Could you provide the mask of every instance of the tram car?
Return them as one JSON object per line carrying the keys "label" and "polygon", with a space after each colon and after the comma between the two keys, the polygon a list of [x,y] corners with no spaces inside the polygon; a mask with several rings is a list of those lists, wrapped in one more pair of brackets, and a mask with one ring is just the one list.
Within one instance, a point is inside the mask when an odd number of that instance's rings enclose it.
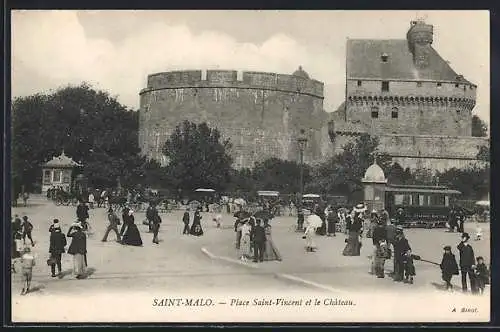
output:
{"label": "tram car", "polygon": [[449,221],[451,209],[461,192],[442,186],[426,186],[404,185],[391,185],[385,188],[385,207],[392,219],[404,227],[423,227],[427,228],[442,227],[446,227],[446,223]]}

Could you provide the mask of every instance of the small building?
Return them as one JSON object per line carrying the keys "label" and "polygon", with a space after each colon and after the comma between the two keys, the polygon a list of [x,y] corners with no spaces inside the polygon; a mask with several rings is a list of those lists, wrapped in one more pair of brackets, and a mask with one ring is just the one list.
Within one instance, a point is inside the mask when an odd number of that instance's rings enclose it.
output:
{"label": "small building", "polygon": [[71,158],[65,155],[63,150],[60,156],[54,157],[49,161],[42,166],[42,192],[44,193],[52,187],[61,187],[67,191],[71,190],[72,184],[73,174],[76,169],[82,166],[82,165],[76,162]]}

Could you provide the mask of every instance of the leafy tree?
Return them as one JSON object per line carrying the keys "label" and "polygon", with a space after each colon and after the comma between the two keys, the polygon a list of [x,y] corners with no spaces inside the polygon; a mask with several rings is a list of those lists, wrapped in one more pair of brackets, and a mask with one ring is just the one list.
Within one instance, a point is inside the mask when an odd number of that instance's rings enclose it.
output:
{"label": "leafy tree", "polygon": [[92,186],[114,186],[119,177],[125,183],[130,183],[139,177],[145,159],[138,156],[139,149],[137,137],[138,129],[138,113],[127,109],[107,93],[102,91],[96,91],[85,83],[78,86],[68,86],[50,94],[40,94],[14,99],[12,106],[12,171],[14,187],[25,185],[27,190],[33,190],[34,185],[41,182],[41,167],[43,163],[60,154],[62,150],[76,161],[84,165],[83,171]]}
{"label": "leafy tree", "polygon": [[479,160],[487,162],[490,162],[490,152],[489,148],[485,146],[481,146],[479,151],[476,157]]}
{"label": "leafy tree", "polygon": [[377,138],[364,133],[354,142],[350,142],[343,147],[343,152],[320,165],[315,171],[313,176],[314,181],[308,185],[323,193],[328,194],[334,193],[347,195],[352,198],[362,190],[362,179],[369,166],[374,162],[375,153],[377,156],[377,164],[383,169],[386,175],[392,163],[391,157],[385,154],[376,152],[379,143]]}
{"label": "leafy tree", "polygon": [[439,176],[439,182],[453,189],[459,190],[462,194],[462,199],[479,200],[485,197],[489,191],[490,187],[490,171],[489,167],[486,168],[472,167],[462,169],[452,168],[443,172],[438,172],[436,176]]}
{"label": "leafy tree", "polygon": [[414,178],[409,168],[403,169],[403,168],[400,164],[396,162],[389,169],[387,175],[388,183],[393,184],[403,184],[401,185],[409,184],[413,183],[414,179]]}
{"label": "leafy tree", "polygon": [[[288,161],[275,158],[270,158],[262,162],[257,162],[253,170],[252,175],[258,189],[259,190],[273,190],[278,191],[281,193],[296,193],[300,191],[300,164],[293,161]],[[309,182],[310,176],[310,168],[308,165],[304,165],[303,179],[305,183]]]}
{"label": "leafy tree", "polygon": [[170,161],[166,170],[174,188],[184,190],[192,190],[202,187],[206,187],[218,190],[224,190],[227,186],[230,180],[230,174],[232,159],[228,152],[231,147],[229,140],[223,140],[218,130],[209,127],[206,123],[197,124],[186,121],[178,125],[165,144],[163,151]]}
{"label": "leafy tree", "polygon": [[472,120],[472,136],[477,137],[487,137],[488,129],[487,124],[476,115],[473,115]]}

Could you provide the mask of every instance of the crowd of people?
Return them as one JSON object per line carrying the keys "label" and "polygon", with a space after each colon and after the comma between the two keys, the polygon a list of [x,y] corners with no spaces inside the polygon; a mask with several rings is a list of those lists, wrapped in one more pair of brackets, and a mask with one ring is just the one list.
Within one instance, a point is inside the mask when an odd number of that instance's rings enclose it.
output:
{"label": "crowd of people", "polygon": [[[324,210],[317,205],[310,209],[297,209],[297,231],[302,232],[306,243],[305,248],[307,252],[314,252],[318,249],[313,238],[317,236],[335,237],[339,232],[346,235],[345,246],[342,252],[343,256],[361,256],[362,236],[371,238],[373,247],[369,272],[378,278],[385,278],[385,262],[392,258],[394,269],[391,275],[394,281],[412,284],[416,274],[414,260],[421,260],[420,256],[413,254],[410,244],[404,233],[403,227],[392,222],[386,209],[368,211],[365,205],[361,203],[349,210],[345,208],[328,205]],[[76,209],[76,220],[69,228],[67,232],[63,232],[59,220],[55,218],[49,229],[50,234],[49,257],[47,263],[50,267],[52,277],[61,277],[62,266],[62,255],[66,253],[73,256],[73,272],[77,279],[85,278],[87,268],[87,238],[90,233],[89,212],[91,201],[89,202],[80,201]],[[258,212],[245,211],[242,205],[237,205],[235,216],[234,230],[236,238],[235,247],[241,260],[257,262],[270,261],[282,261],[282,256],[273,240],[271,221],[274,217],[265,204]],[[455,275],[461,275],[463,291],[468,291],[469,284],[473,293],[482,292],[489,281],[489,271],[482,257],[475,257],[474,251],[469,242],[469,234],[463,232],[463,226],[458,222],[458,229],[462,235],[461,241],[457,247],[459,258],[458,264],[449,245],[445,246],[442,262],[436,264],[442,269],[442,278],[446,285],[446,289],[452,289],[451,279]],[[30,248],[36,245],[32,235],[33,226],[27,216],[20,217],[15,214],[13,224],[13,251],[12,258],[21,262],[25,283],[22,293],[30,292],[31,270],[36,262]],[[106,242],[111,232],[115,233],[116,241],[123,245],[142,246],[143,242],[134,217],[134,211],[127,204],[122,210],[121,221],[114,209],[108,206],[107,215],[108,223],[102,241]],[[182,218],[182,234],[187,235],[200,236],[204,234],[201,221],[203,205],[186,208]],[[151,201],[146,211],[146,218],[144,222],[152,236],[152,243],[159,244],[158,235],[162,220],[155,202]],[[218,212],[213,218],[217,228],[221,227],[222,217]],[[195,209],[192,224],[190,216],[191,209]],[[66,252],[67,238],[71,238],[71,242]]]}

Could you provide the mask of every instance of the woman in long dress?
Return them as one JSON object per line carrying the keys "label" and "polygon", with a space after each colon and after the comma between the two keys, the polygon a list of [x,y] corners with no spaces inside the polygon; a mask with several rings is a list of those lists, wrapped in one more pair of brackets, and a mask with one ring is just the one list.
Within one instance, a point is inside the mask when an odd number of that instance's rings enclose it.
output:
{"label": "woman in long dress", "polygon": [[204,234],[201,225],[201,221],[202,217],[200,213],[200,210],[197,210],[195,213],[192,226],[191,225],[190,234],[193,235],[197,236],[201,236]]}
{"label": "woman in long dress", "polygon": [[264,222],[264,227],[266,238],[264,256],[264,260],[267,261],[271,261],[276,260],[281,261],[282,259],[280,254],[272,239],[272,228],[267,219]]}
{"label": "woman in long dress", "polygon": [[121,244],[125,245],[138,246],[142,246],[143,244],[140,234],[134,219],[133,210],[130,209],[128,212],[129,217],[128,218],[128,222],[124,231]]}
{"label": "woman in long dress", "polygon": [[247,259],[251,258],[251,232],[252,228],[248,221],[249,220],[244,220],[241,222],[240,229],[241,233],[240,246],[239,252],[240,258],[242,261],[246,261]]}
{"label": "woman in long dress", "polygon": [[80,223],[76,223],[71,225],[66,236],[72,238],[72,241],[68,249],[68,254],[71,254],[73,257],[73,272],[77,279],[84,277],[86,272],[86,267],[85,258],[87,253],[86,246],[86,236],[84,232]]}
{"label": "woman in long dress", "polygon": [[360,239],[360,233],[362,229],[363,223],[361,212],[356,212],[354,216],[347,219],[348,238],[346,240],[346,245],[343,251],[343,256],[360,256],[360,250],[361,246]]}

